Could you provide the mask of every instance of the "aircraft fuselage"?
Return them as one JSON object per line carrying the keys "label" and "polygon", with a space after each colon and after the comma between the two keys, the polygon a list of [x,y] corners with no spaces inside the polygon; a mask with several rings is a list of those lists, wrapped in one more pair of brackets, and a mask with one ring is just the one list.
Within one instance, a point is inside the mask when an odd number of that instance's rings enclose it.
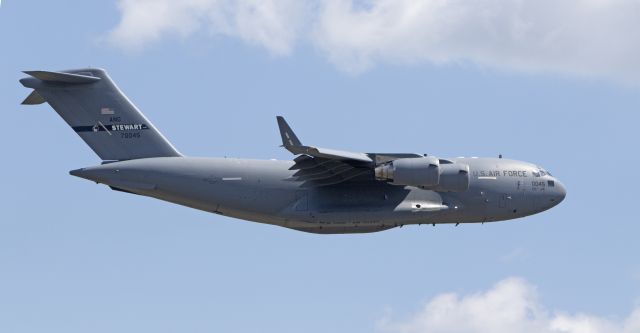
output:
{"label": "aircraft fuselage", "polygon": [[70,171],[73,175],[108,185],[113,188],[227,216],[314,233],[355,233],[379,231],[410,224],[470,223],[507,220],[531,215],[549,209],[562,201],[566,193],[563,184],[542,169],[530,163],[498,158],[454,158],[450,160],[468,165],[470,173],[469,189],[461,192],[438,192],[411,186],[400,186],[377,180],[373,176],[334,185],[305,187],[304,183],[295,179],[292,161],[260,160],[225,158],[158,157],[116,162]]}

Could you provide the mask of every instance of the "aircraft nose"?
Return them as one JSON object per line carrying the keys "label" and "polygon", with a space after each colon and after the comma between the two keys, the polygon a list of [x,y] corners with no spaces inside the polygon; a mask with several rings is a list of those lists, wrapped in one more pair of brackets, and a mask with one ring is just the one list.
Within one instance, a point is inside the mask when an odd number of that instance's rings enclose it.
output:
{"label": "aircraft nose", "polygon": [[564,200],[564,199],[566,196],[566,188],[563,183],[556,179],[555,182],[555,188],[556,188],[555,192],[556,198],[556,202],[559,203]]}

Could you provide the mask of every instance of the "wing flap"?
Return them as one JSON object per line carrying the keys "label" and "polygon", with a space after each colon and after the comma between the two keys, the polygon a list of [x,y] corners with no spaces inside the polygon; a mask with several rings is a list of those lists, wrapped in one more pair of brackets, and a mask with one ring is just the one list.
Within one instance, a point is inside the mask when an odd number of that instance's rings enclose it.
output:
{"label": "wing flap", "polygon": [[[303,187],[325,186],[332,185],[347,181],[366,174],[372,174],[372,169],[354,166],[343,161],[336,160],[319,157],[314,157],[307,155],[301,155],[296,158],[296,163],[289,170],[297,170],[290,179],[296,181],[301,181]],[[302,163],[305,167],[296,167]]]}

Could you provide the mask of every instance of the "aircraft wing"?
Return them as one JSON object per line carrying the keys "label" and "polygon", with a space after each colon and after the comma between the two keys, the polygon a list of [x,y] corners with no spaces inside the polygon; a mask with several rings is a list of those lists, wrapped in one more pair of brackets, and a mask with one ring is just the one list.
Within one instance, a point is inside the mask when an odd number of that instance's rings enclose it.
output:
{"label": "aircraft wing", "polygon": [[303,154],[309,155],[315,157],[324,158],[334,160],[349,161],[353,161],[367,163],[372,163],[373,161],[368,154],[336,150],[332,149],[312,147],[303,145],[297,137],[286,121],[282,116],[278,116],[277,119],[283,143],[283,147],[296,155]]}
{"label": "aircraft wing", "polygon": [[288,150],[295,155],[299,155],[294,159],[295,163],[289,170],[297,170],[292,177],[296,180],[304,181],[304,186],[322,186],[335,184],[346,181],[365,174],[373,172],[374,161],[369,154],[314,147],[303,145],[286,121],[283,117],[278,116],[277,119],[284,148]]}
{"label": "aircraft wing", "polygon": [[356,167],[343,161],[319,157],[315,157],[308,155],[300,155],[294,159],[295,164],[289,170],[297,170],[292,177],[292,180],[303,181],[303,186],[306,187],[331,185],[340,183],[368,174],[373,175],[373,169],[366,167]]}
{"label": "aircraft wing", "polygon": [[364,153],[344,151],[303,145],[286,121],[283,117],[278,116],[277,120],[282,140],[282,146],[298,157],[294,158],[295,163],[289,170],[297,170],[292,177],[293,180],[304,181],[303,186],[326,186],[348,181],[360,176],[367,177],[374,177],[374,170],[376,166],[400,158],[410,158],[423,157],[419,154],[408,153]]}
{"label": "aircraft wing", "polygon": [[320,148],[307,146],[298,146],[288,147],[284,146],[288,150],[297,155],[300,154],[304,154],[316,157],[330,159],[334,160],[349,161],[368,163],[374,162],[367,154],[336,150],[324,148]]}

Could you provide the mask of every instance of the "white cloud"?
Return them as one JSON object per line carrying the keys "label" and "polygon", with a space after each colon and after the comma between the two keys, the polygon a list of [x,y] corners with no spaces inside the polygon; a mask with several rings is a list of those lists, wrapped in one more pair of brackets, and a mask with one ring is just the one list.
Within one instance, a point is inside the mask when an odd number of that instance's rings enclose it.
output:
{"label": "white cloud", "polygon": [[293,0],[242,0],[238,1],[226,0],[118,0],[118,6],[122,14],[121,22],[109,33],[108,39],[113,44],[129,50],[138,50],[166,35],[186,37],[198,32],[205,32],[214,36],[219,34],[239,38],[246,42],[262,46],[277,55],[289,54],[299,33],[298,29],[302,27],[302,22],[307,12],[304,2]]}
{"label": "white cloud", "polygon": [[640,0],[570,0],[562,1],[540,0],[356,0],[118,0],[123,19],[108,35],[112,43],[127,49],[138,49],[167,35],[185,37],[198,32],[235,37],[251,44],[260,45],[276,55],[289,55],[298,41],[305,41],[314,45],[342,70],[360,72],[380,63],[407,64],[453,64],[462,63],[504,70],[531,73],[545,72],[576,76],[601,77],[640,83],[640,61],[636,58],[640,51]]}
{"label": "white cloud", "polygon": [[405,319],[397,320],[386,317],[379,322],[379,330],[386,332],[417,333],[555,333],[640,333],[640,307],[631,313],[626,319],[618,320],[583,314],[567,314],[559,312],[550,313],[538,300],[536,288],[519,278],[509,278],[499,282],[490,289],[484,292],[463,296],[452,294],[443,294],[435,297],[429,301],[416,313]]}

